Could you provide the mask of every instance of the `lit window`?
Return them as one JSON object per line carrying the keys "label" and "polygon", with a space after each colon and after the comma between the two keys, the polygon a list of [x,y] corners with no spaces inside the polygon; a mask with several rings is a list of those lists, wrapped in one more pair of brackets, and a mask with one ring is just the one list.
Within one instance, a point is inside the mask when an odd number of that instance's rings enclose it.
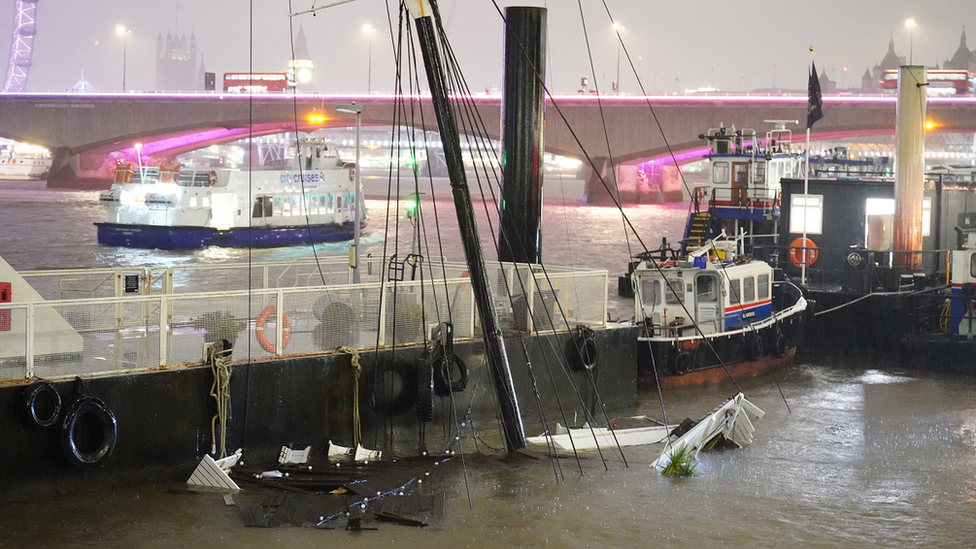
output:
{"label": "lit window", "polygon": [[727,184],[729,181],[729,167],[728,162],[715,162],[713,165],[713,183],[718,184]]}
{"label": "lit window", "polygon": [[768,299],[769,295],[769,274],[758,275],[757,285],[758,295],[758,300],[763,300]]}
{"label": "lit window", "polygon": [[197,197],[193,196],[195,197],[190,197],[189,203],[189,207],[192,208],[196,208],[197,206],[198,200],[197,202]]}
{"label": "lit window", "polygon": [[822,234],[822,221],[823,207],[822,196],[818,195],[791,195],[790,222],[790,233],[800,234],[805,232],[808,234]]}
{"label": "lit window", "polygon": [[924,198],[922,208],[922,236],[925,237],[930,236],[930,230],[932,210],[932,202],[931,198]]}

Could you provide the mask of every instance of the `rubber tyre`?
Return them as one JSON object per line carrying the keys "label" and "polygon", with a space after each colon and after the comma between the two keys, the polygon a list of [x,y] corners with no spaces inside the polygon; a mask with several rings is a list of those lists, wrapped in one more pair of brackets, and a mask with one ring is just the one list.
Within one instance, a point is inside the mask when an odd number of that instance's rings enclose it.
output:
{"label": "rubber tyre", "polygon": [[29,424],[37,427],[48,428],[56,424],[60,416],[62,402],[59,394],[53,385],[46,381],[41,381],[30,386],[25,390],[24,407]]}
{"label": "rubber tyre", "polygon": [[[89,396],[83,396],[73,402],[66,411],[61,427],[61,440],[66,459],[70,465],[80,470],[88,470],[101,466],[113,453],[117,443],[118,434],[117,421],[113,413],[104,402],[97,398]],[[83,436],[90,440],[80,440]]]}
{"label": "rubber tyre", "polygon": [[687,373],[691,370],[693,362],[692,357],[690,352],[685,350],[680,352],[676,355],[675,355],[673,368],[675,375],[681,375]]}
{"label": "rubber tyre", "polygon": [[416,402],[418,391],[417,367],[405,362],[397,362],[381,365],[375,373],[374,384],[371,392],[373,409],[379,415],[390,418],[405,414]]}
{"label": "rubber tyre", "polygon": [[764,355],[764,349],[761,337],[757,334],[752,335],[747,337],[745,344],[745,355],[748,360],[753,361],[759,361]]}
{"label": "rubber tyre", "polygon": [[[462,391],[466,388],[468,381],[468,371],[465,363],[459,356],[455,355],[449,360],[441,358],[434,361],[433,369],[434,381],[434,391],[437,396],[446,397],[453,393]],[[456,379],[452,378],[451,372],[452,368],[457,370],[458,376]]]}
{"label": "rubber tyre", "polygon": [[578,371],[592,371],[598,366],[599,356],[599,349],[594,337],[582,336],[578,334],[574,334],[569,340],[566,347],[566,353],[570,364],[572,368]]}
{"label": "rubber tyre", "polygon": [[772,354],[777,358],[784,358],[788,353],[789,348],[787,338],[783,333],[779,333],[774,336],[772,350]]}

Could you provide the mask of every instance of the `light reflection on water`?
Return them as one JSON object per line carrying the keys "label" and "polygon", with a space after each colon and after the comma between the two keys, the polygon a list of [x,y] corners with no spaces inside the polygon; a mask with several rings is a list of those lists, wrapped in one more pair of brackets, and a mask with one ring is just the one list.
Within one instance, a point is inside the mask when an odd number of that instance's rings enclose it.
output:
{"label": "light reflection on water", "polygon": [[[788,413],[770,376],[740,381],[748,397],[768,413],[756,423],[756,443],[744,449],[703,455],[698,477],[676,481],[660,477],[646,466],[655,457],[640,449],[627,450],[628,469],[614,457],[605,468],[596,457],[584,457],[582,476],[572,460],[561,460],[566,482],[556,483],[548,459],[508,464],[469,459],[466,472],[473,508],[468,509],[464,478],[458,469],[437,475],[429,489],[448,493],[445,530],[427,531],[388,525],[375,532],[353,533],[296,528],[244,529],[235,508],[225,506],[218,496],[168,493],[178,482],[76,495],[0,507],[0,547],[286,547],[482,547],[489,544],[514,547],[866,547],[970,547],[976,533],[976,442],[976,381],[965,377],[888,371],[840,361],[822,364],[813,357],[776,375],[793,411]],[[248,259],[246,250],[214,248],[192,252],[167,252],[104,248],[95,244],[93,222],[102,217],[96,194],[47,191],[26,185],[0,184],[3,238],[1,254],[18,269],[238,262]],[[619,218],[610,208],[548,207],[543,252],[549,262],[610,269],[612,277],[626,267],[627,245]],[[728,385],[678,389],[664,393],[664,406],[670,422],[701,415],[733,391]],[[678,239],[684,217],[684,206],[642,206],[627,209],[644,234]],[[371,223],[364,239],[369,250],[382,254],[383,203],[370,201]],[[252,250],[253,261],[274,261],[310,257],[307,247]],[[660,417],[661,405],[655,393],[642,393],[634,413]],[[327,255],[345,254],[347,244],[328,244],[315,249]],[[411,240],[402,226],[404,247]]]}

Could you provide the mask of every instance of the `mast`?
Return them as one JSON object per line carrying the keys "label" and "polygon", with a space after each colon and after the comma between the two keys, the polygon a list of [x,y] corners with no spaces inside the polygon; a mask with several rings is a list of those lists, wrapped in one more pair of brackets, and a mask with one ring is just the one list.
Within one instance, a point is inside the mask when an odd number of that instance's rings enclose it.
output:
{"label": "mast", "polygon": [[493,303],[491,286],[488,278],[463,164],[458,131],[447,92],[447,84],[438,48],[431,4],[436,4],[435,0],[406,0],[407,7],[414,18],[443,148],[453,195],[461,238],[484,337],[486,358],[501,411],[506,444],[510,453],[526,446],[524,430],[508,359]]}

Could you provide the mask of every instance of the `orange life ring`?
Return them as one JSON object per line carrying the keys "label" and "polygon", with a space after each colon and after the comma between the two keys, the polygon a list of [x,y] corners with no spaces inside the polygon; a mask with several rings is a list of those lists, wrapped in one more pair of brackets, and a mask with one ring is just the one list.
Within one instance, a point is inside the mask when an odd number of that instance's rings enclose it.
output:
{"label": "orange life ring", "polygon": [[215,186],[218,180],[216,172],[212,169],[209,173],[209,181],[211,186]]}
{"label": "orange life ring", "polygon": [[355,181],[356,168],[351,168],[349,171],[349,180],[351,181]]}
{"label": "orange life ring", "polygon": [[798,237],[790,245],[788,252],[789,259],[796,267],[811,266],[817,261],[819,254],[816,244],[809,238]]}
{"label": "orange life ring", "polygon": [[[262,348],[271,353],[275,353],[275,345],[266,338],[265,331],[265,325],[269,317],[275,314],[275,307],[269,304],[260,314],[256,321],[256,338]],[[281,344],[283,350],[288,344],[290,340],[290,321],[286,312],[282,311],[281,316],[281,320],[283,327],[283,332]]]}

